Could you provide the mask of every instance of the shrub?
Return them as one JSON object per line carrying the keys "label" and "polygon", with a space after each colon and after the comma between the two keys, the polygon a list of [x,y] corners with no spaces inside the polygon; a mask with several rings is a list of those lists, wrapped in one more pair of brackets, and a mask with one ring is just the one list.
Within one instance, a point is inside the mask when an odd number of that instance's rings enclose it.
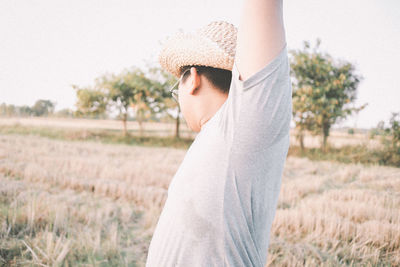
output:
{"label": "shrub", "polygon": [[384,147],[382,157],[382,161],[386,164],[394,165],[400,168],[400,113],[393,113],[389,122],[390,126],[384,129],[384,134],[382,137],[381,141]]}
{"label": "shrub", "polygon": [[348,134],[353,135],[355,132],[353,128],[349,128],[348,130]]}

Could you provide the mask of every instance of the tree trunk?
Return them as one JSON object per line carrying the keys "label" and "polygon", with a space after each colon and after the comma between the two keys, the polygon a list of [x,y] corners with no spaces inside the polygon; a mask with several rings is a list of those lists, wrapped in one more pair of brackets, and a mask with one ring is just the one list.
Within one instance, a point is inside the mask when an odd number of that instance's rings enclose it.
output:
{"label": "tree trunk", "polygon": [[143,115],[143,111],[142,109],[138,109],[136,113],[136,118],[139,125],[139,134],[141,138],[143,135],[143,120],[144,122]]}
{"label": "tree trunk", "polygon": [[143,123],[142,119],[140,119],[138,120],[139,126],[139,133],[142,138],[143,135]]}
{"label": "tree trunk", "polygon": [[303,131],[302,127],[297,127],[296,132],[296,137],[299,142],[302,153],[304,150],[304,129]]}
{"label": "tree trunk", "polygon": [[179,131],[180,120],[179,115],[176,119],[176,123],[175,136],[176,138],[180,138]]}
{"label": "tree trunk", "polygon": [[299,134],[298,138],[300,143],[300,147],[302,152],[304,151],[304,134],[302,130]]}
{"label": "tree trunk", "polygon": [[327,138],[328,138],[324,133],[323,136],[323,140],[321,150],[324,152],[328,151],[327,150]]}
{"label": "tree trunk", "polygon": [[127,114],[125,114],[127,113],[123,114],[123,121],[124,133],[123,131],[125,138],[128,134],[127,129]]}
{"label": "tree trunk", "polygon": [[324,123],[323,126],[323,139],[322,146],[321,148],[323,152],[326,152],[327,150],[327,142],[329,134],[330,128],[330,124],[326,123]]}

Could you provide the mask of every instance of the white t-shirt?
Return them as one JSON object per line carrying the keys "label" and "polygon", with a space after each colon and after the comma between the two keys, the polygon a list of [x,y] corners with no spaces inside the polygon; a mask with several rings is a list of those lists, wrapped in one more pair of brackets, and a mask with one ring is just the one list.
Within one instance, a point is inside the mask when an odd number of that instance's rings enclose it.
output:
{"label": "white t-shirt", "polygon": [[236,63],[233,67],[231,84],[228,98],[213,116],[205,123],[188,150],[168,189],[168,196],[160,216],[151,241],[147,258],[146,267],[158,267],[179,266],[190,267],[255,266],[264,267],[267,257],[271,226],[276,210],[283,169],[289,146],[289,132],[292,109],[292,90],[290,78],[290,67],[287,54],[287,44],[273,60],[245,81],[240,81]]}

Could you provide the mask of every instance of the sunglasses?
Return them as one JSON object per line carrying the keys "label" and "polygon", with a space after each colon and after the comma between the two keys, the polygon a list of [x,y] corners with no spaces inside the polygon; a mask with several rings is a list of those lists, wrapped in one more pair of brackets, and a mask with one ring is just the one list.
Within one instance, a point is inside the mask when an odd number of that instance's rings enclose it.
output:
{"label": "sunglasses", "polygon": [[180,83],[182,79],[186,73],[186,72],[190,70],[191,69],[187,69],[181,76],[175,84],[170,88],[169,93],[170,91],[172,95],[176,102],[179,103],[178,97],[179,93],[178,95],[179,90],[178,88],[174,88],[179,84],[180,84]]}

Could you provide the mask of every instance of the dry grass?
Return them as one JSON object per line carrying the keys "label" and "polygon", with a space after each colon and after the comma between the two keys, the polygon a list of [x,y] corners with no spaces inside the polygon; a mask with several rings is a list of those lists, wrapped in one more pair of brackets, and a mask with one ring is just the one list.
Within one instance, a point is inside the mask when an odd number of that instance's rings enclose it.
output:
{"label": "dry grass", "polygon": [[[11,135],[0,135],[0,265],[6,261],[13,266],[32,263],[36,266],[54,266],[62,262],[66,266],[98,266],[104,264],[119,266],[143,266],[151,236],[166,198],[166,190],[186,151],[180,149],[145,147],[78,142],[57,141],[39,137]],[[281,193],[272,230],[268,261],[269,266],[396,266],[400,265],[400,169],[396,168],[325,162],[313,162],[304,158],[289,157],[286,162]]]}
{"label": "dry grass", "polygon": [[[349,134],[345,132],[333,129],[330,133],[328,140],[329,145],[334,148],[340,148],[346,146],[364,146],[370,149],[374,149],[382,147],[379,136],[372,139],[370,137],[367,133],[359,133]],[[321,146],[322,138],[321,136],[314,136],[310,134],[306,134],[304,139],[304,143],[305,147],[310,148],[317,148]],[[296,138],[296,133],[295,129],[291,129],[291,145],[300,146],[299,142]]]}
{"label": "dry grass", "polygon": [[352,164],[347,165],[327,162],[312,163],[308,159],[288,158],[286,164],[279,204],[272,230],[272,241],[270,249],[271,254],[269,260],[269,264],[282,266],[349,265],[366,266],[389,265],[396,266],[400,265],[400,169],[374,166],[368,167]]}
{"label": "dry grass", "polygon": [[[71,118],[33,117],[29,118],[9,117],[0,117],[0,125],[9,126],[17,125],[33,127],[47,127],[56,128],[88,130],[93,129],[122,130],[122,123],[117,120],[100,120]],[[352,135],[336,130],[331,130],[330,136],[328,140],[331,146],[337,148],[350,145],[361,145],[370,148],[380,148],[381,144],[379,138],[370,139],[367,134],[356,133]],[[175,123],[170,123],[144,122],[144,136],[173,136],[175,129]],[[319,136],[306,135],[304,141],[306,147],[311,148],[320,147],[321,139]],[[181,136],[187,138],[194,138],[197,134],[190,130],[183,120],[180,127],[181,131]],[[139,131],[139,126],[137,122],[128,120],[127,125],[128,130],[134,133]],[[291,144],[297,146],[299,145],[295,137],[295,130],[291,129]]]}
{"label": "dry grass", "polygon": [[[90,130],[96,129],[119,130],[122,132],[123,126],[122,122],[118,120],[102,120],[74,118],[41,117],[0,117],[0,125],[9,126],[17,125],[33,127],[46,127],[68,129]],[[144,122],[143,125],[144,130],[143,135],[146,136],[152,135],[163,136],[173,136],[175,132],[175,123],[148,122]],[[187,127],[186,123],[182,120],[180,125],[181,137],[188,138],[194,138],[196,134]],[[127,130],[135,133],[139,133],[140,128],[138,123],[135,121],[127,121]]]}

